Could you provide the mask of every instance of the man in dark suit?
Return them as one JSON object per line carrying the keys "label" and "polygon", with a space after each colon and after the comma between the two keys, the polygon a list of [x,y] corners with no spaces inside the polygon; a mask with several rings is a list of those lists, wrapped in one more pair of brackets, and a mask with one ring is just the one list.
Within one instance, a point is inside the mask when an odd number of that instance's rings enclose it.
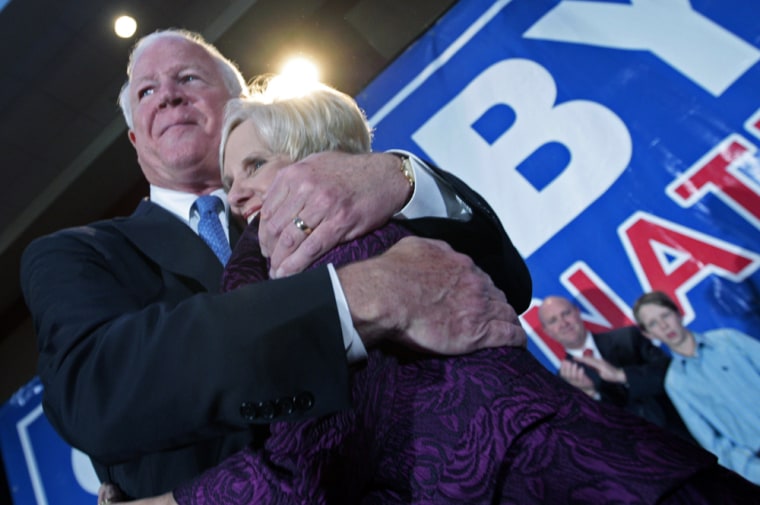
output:
{"label": "man in dark suit", "polygon": [[566,356],[560,365],[559,374],[563,379],[597,400],[619,406],[692,442],[692,438],[664,391],[664,379],[670,360],[669,356],[643,336],[635,325],[595,334],[586,329],[578,307],[569,300],[560,296],[550,296],[545,298],[539,309],[539,317],[544,331],[565,348]]}
{"label": "man in dark suit", "polygon": [[[526,309],[531,294],[528,270],[488,205],[456,178],[439,171],[426,174],[407,157],[382,153],[362,155],[322,153],[280,171],[261,209],[263,250],[270,255],[276,279],[220,294],[221,261],[196,233],[201,219],[194,199],[200,195],[223,195],[218,156],[222,109],[227,100],[242,93],[245,83],[234,65],[194,34],[170,30],[144,37],[133,51],[120,101],[140,166],[150,185],[150,195],[131,216],[98,222],[38,239],[25,251],[21,265],[22,287],[38,333],[39,373],[45,387],[43,405],[50,422],[68,442],[91,456],[101,480],[117,484],[128,496],[139,497],[166,492],[259,437],[253,427],[277,420],[297,420],[349,407],[348,363],[363,358],[380,336],[391,334],[402,344],[444,354],[466,353],[484,347],[525,344],[516,312]],[[329,266],[291,276],[335,244],[360,235],[401,211],[417,234],[445,239],[472,260],[441,242],[419,238],[405,239],[381,256],[338,269]],[[224,237],[234,244],[240,232],[239,224],[227,220],[227,203],[217,210]],[[432,213],[411,210],[427,197]]]}

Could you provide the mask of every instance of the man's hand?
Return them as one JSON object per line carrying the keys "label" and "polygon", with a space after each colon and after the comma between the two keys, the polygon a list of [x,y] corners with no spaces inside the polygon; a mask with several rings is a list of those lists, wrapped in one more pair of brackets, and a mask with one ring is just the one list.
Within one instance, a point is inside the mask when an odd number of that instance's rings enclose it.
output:
{"label": "man's hand", "polygon": [[587,395],[595,398],[597,394],[593,381],[587,376],[582,366],[572,361],[564,360],[560,363],[559,375],[570,384],[586,393]]}
{"label": "man's hand", "polygon": [[98,491],[98,505],[108,505],[118,503],[125,505],[177,505],[171,492],[148,498],[137,500],[127,500],[115,484],[102,483]]}
{"label": "man's hand", "polygon": [[[263,199],[259,234],[263,253],[271,259],[271,276],[280,277],[301,271],[328,250],[338,244],[355,238],[384,224],[404,206],[411,194],[411,187],[401,172],[399,157],[386,153],[350,154],[338,152],[324,152],[314,154],[279,171]],[[313,231],[309,235],[293,224],[297,216]]]}
{"label": "man's hand", "polygon": [[605,360],[592,357],[581,357],[575,358],[578,362],[585,364],[597,370],[601,379],[608,382],[623,384],[627,383],[627,378],[623,369],[614,366]]}
{"label": "man's hand", "polygon": [[337,271],[346,296],[354,324],[366,346],[370,347],[381,339],[390,338],[413,349],[446,355],[466,354],[481,349],[506,345],[525,346],[527,339],[516,313],[502,292],[496,288],[490,278],[475,265],[470,258],[454,251],[445,242],[408,236],[378,257],[348,265]]}

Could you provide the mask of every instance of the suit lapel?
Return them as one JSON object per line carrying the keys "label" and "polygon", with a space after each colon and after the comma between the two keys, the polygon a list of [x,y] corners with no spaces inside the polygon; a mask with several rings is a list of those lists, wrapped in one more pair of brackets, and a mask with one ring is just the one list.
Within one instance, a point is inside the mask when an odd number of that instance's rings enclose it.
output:
{"label": "suit lapel", "polygon": [[209,247],[185,224],[169,212],[157,205],[145,199],[140,204],[132,215],[121,222],[120,229],[129,240],[148,257],[164,269],[179,275],[196,279],[210,292],[219,292],[223,267]]}
{"label": "suit lapel", "polygon": [[624,357],[628,354],[626,350],[627,345],[622,341],[615,337],[607,333],[597,335],[593,335],[594,340],[600,352],[605,359],[615,366],[620,366],[621,361],[625,359]]}
{"label": "suit lapel", "polygon": [[602,356],[607,360],[612,351],[609,339],[603,337],[602,335],[592,334],[593,339],[597,348]]}

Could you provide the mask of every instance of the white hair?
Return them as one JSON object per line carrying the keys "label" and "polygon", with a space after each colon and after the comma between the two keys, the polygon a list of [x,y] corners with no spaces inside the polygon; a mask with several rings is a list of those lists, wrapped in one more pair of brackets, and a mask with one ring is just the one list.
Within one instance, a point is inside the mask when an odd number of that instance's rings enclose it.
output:
{"label": "white hair", "polygon": [[178,38],[186,40],[203,48],[217,64],[223,81],[231,97],[247,96],[246,82],[238,68],[232,61],[222,55],[216,47],[209,43],[198,33],[180,29],[167,29],[157,31],[141,38],[135,45],[131,51],[127,68],[127,80],[122,87],[118,99],[118,103],[121,109],[127,125],[132,130],[133,122],[130,100],[130,88],[133,69],[138,58],[148,47],[157,41],[168,38]]}
{"label": "white hair", "polygon": [[226,105],[220,147],[220,168],[224,163],[224,148],[231,132],[246,120],[252,121],[263,139],[274,153],[287,155],[292,161],[298,161],[313,153],[325,151],[340,151],[350,153],[368,153],[371,149],[372,130],[363,112],[352,97],[326,85],[317,84],[302,95],[282,97],[270,95],[264,87],[256,87],[262,80],[254,83],[250,97],[231,99]]}

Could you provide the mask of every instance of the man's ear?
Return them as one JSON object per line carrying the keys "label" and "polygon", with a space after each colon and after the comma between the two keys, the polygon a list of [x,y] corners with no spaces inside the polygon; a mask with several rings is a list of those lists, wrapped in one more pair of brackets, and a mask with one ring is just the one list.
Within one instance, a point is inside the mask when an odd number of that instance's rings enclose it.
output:
{"label": "man's ear", "polygon": [[135,146],[136,141],[136,137],[133,131],[133,130],[130,129],[128,132],[128,137],[132,145]]}

